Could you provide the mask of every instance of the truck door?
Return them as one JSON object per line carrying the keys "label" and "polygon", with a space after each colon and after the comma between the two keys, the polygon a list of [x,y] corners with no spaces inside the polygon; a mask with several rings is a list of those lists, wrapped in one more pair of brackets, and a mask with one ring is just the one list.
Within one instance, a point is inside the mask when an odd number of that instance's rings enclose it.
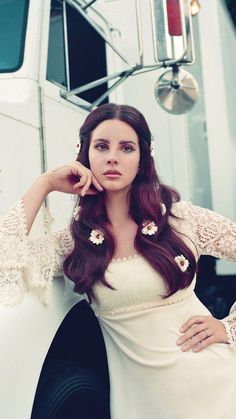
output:
{"label": "truck door", "polygon": [[[88,112],[85,108],[105,91],[106,86],[101,86],[84,93],[81,97],[71,96],[69,101],[61,97],[60,91],[72,89],[99,78],[107,75],[105,41],[77,10],[64,2],[52,0],[50,6],[49,29],[45,28],[42,33],[47,33],[47,44],[46,64],[42,59],[41,92],[41,105],[42,131],[44,151],[44,166],[45,170],[61,165],[75,158],[79,129]],[[63,197],[63,211],[61,211],[61,195],[53,194],[49,199],[49,206],[57,221],[57,226],[64,225],[71,211],[71,207],[74,197],[68,196]],[[48,18],[44,20],[48,22]]]}

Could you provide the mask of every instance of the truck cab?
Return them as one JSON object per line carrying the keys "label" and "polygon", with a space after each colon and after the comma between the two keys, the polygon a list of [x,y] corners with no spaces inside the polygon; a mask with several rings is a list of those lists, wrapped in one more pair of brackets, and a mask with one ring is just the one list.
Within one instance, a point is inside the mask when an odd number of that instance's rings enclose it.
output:
{"label": "truck cab", "polygon": [[[134,66],[136,61],[135,43],[137,39],[132,11],[133,2],[100,0],[112,16],[117,29],[109,25],[105,13],[92,11],[94,25],[81,10],[81,5],[85,6],[88,0],[0,0],[0,123],[1,129],[0,152],[0,215],[18,200],[34,179],[44,171],[61,165],[75,157],[78,131],[94,101],[105,93],[109,82],[78,94],[72,90],[122,69],[120,58],[109,50],[104,39],[118,38],[117,42],[128,53]],[[210,0],[202,3],[202,10],[194,22],[196,62],[192,69],[200,88],[200,99],[191,114],[177,116],[165,113],[156,103],[152,90],[161,69],[129,79],[124,88],[119,88],[115,96],[110,95],[109,99],[136,106],[147,116],[152,128],[160,173],[163,180],[175,186],[181,193],[183,198],[199,205],[208,207],[231,218],[235,219],[235,105],[236,101],[231,89],[235,76],[235,36],[221,1]],[[0,416],[9,419],[30,418],[35,391],[43,362],[57,329],[68,312],[81,298],[73,293],[71,284],[60,276],[53,281],[50,304],[45,308],[33,292],[28,292],[18,305],[11,307],[1,306],[0,327],[1,348],[0,383]],[[52,228],[60,228],[68,222],[74,202],[73,198],[55,193],[45,202],[55,219]],[[152,55],[149,14],[146,0],[141,0],[141,15],[143,19],[144,49],[149,62]],[[233,274],[235,268],[220,262],[219,274]],[[40,215],[33,234],[37,235],[44,220]],[[72,91],[69,97],[65,94]]]}
{"label": "truck cab", "polygon": [[[107,74],[105,41],[75,8],[66,3],[55,0],[0,0],[0,36],[1,40],[0,67],[0,122],[1,130],[0,153],[0,213],[2,214],[16,202],[36,177],[46,170],[60,165],[75,158],[79,128],[88,113],[87,107],[93,99],[104,91],[104,86],[84,94],[80,98],[75,95],[68,101],[62,97],[61,92],[91,81]],[[34,292],[28,292],[20,303],[12,307],[1,305],[0,328],[1,332],[0,401],[0,416],[9,419],[30,418],[34,396],[41,368],[49,347],[60,324],[68,312],[81,298],[73,293],[71,284],[62,277],[58,277],[53,281],[50,304],[44,307]],[[70,196],[61,197],[55,193],[46,204],[57,220],[54,227],[62,226],[68,222],[74,202]],[[37,235],[44,221],[43,216],[39,215],[33,234]],[[92,65],[96,59],[96,66]],[[14,403],[9,402],[14,398]]]}

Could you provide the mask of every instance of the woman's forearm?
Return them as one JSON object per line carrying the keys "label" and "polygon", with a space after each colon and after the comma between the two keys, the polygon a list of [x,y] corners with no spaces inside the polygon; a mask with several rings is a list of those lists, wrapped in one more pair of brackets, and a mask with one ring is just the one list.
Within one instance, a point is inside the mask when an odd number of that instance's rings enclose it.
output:
{"label": "woman's forearm", "polygon": [[35,218],[43,202],[46,197],[52,190],[50,187],[50,182],[47,173],[45,173],[38,178],[37,178],[29,189],[22,198],[24,206],[26,218],[27,232],[29,233]]}

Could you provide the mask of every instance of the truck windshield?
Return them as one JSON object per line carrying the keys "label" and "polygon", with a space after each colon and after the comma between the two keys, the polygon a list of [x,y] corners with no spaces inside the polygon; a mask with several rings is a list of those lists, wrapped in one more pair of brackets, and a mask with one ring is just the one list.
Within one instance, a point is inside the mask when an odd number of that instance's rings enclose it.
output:
{"label": "truck windshield", "polygon": [[0,73],[7,72],[13,72],[17,70],[21,67],[23,60],[25,38],[26,26],[27,22],[28,8],[29,0],[0,0]]}

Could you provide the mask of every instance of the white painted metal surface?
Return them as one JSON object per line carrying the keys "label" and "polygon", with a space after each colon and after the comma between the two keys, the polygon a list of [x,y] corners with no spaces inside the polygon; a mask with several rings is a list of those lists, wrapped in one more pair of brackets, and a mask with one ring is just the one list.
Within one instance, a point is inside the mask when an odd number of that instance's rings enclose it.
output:
{"label": "white painted metal surface", "polygon": [[[0,122],[1,128],[0,151],[0,214],[4,212],[18,199],[41,172],[43,164],[42,153],[42,147],[46,144],[46,165],[51,168],[74,158],[76,139],[79,127],[85,115],[84,111],[60,98],[59,87],[45,81],[46,73],[47,39],[49,20],[50,0],[32,0],[30,6],[25,51],[25,59],[22,68],[14,73],[0,74]],[[0,307],[0,417],[6,419],[30,419],[33,401],[38,379],[44,359],[58,327],[69,310],[81,297],[74,295],[68,281],[58,277],[53,283],[52,290],[52,299],[47,307],[43,306],[36,295],[32,291],[27,293],[23,301],[15,307]],[[50,204],[60,226],[65,224],[70,212],[71,202],[58,197],[52,196]]]}
{"label": "white painted metal surface", "polygon": [[[236,111],[236,99],[234,91],[234,76],[236,68],[236,49],[235,30],[227,21],[226,11],[221,2],[216,2],[213,0],[209,0],[205,5],[199,18],[200,32],[201,51],[203,63],[203,73],[208,140],[209,156],[209,164],[211,179],[212,197],[213,207],[215,211],[223,214],[233,220],[236,219],[236,127],[234,124],[234,132],[231,128],[229,116],[232,110]],[[223,261],[219,261],[217,265],[219,274],[235,274],[235,264]],[[228,78],[226,55],[230,61],[231,75],[231,91]],[[211,16],[211,30],[207,31],[207,36],[204,35],[204,29],[209,23],[209,16]],[[233,109],[229,109],[230,105]]]}
{"label": "white painted metal surface", "polygon": [[[236,215],[236,165],[235,134],[229,126],[227,96],[223,51],[226,46],[226,40],[221,38],[222,24],[219,18],[220,5],[213,0],[205,2],[199,15],[200,41],[195,43],[202,61],[197,70],[204,81],[204,96],[200,100],[205,101],[205,119],[203,105],[201,116],[192,122],[193,116],[176,116],[167,114],[157,105],[153,92],[155,82],[162,70],[132,78],[111,94],[111,100],[136,106],[143,112],[149,123],[154,136],[157,165],[164,181],[177,187],[183,198],[204,205],[204,193],[199,190],[194,193],[193,186],[196,166],[201,167],[202,161],[201,156],[195,154],[190,140],[191,132],[198,127],[200,132],[205,132],[202,128],[206,122],[207,132],[198,139],[201,151],[206,149],[206,137],[208,142],[209,161],[204,157],[204,165],[209,166],[210,177],[206,174],[206,191],[212,190],[213,209],[235,219]],[[0,214],[20,197],[36,176],[40,174],[42,167],[42,145],[46,148],[45,158],[47,168],[52,168],[74,158],[79,128],[87,113],[59,96],[59,86],[46,81],[46,71],[50,0],[31,0],[30,5],[24,64],[16,73],[0,74],[0,124],[1,128],[0,149]],[[0,417],[6,419],[29,419],[35,389],[41,366],[56,329],[67,312],[77,299],[71,291],[65,295],[64,280],[55,280],[53,286],[53,297],[50,306],[44,307],[32,293],[28,293],[22,303],[18,307],[1,308],[0,323]],[[118,30],[112,34],[118,46],[134,65],[137,60],[138,54],[136,39],[137,35],[133,0],[104,1],[97,2],[101,10],[114,24]],[[49,207],[56,220],[55,228],[64,225],[70,215],[72,198],[58,194],[52,194],[49,200]],[[152,61],[152,42],[150,26],[150,14],[146,0],[141,0],[145,57],[146,62]],[[110,72],[120,71],[123,64],[108,48],[108,67]],[[47,324],[47,329],[41,326]]]}

